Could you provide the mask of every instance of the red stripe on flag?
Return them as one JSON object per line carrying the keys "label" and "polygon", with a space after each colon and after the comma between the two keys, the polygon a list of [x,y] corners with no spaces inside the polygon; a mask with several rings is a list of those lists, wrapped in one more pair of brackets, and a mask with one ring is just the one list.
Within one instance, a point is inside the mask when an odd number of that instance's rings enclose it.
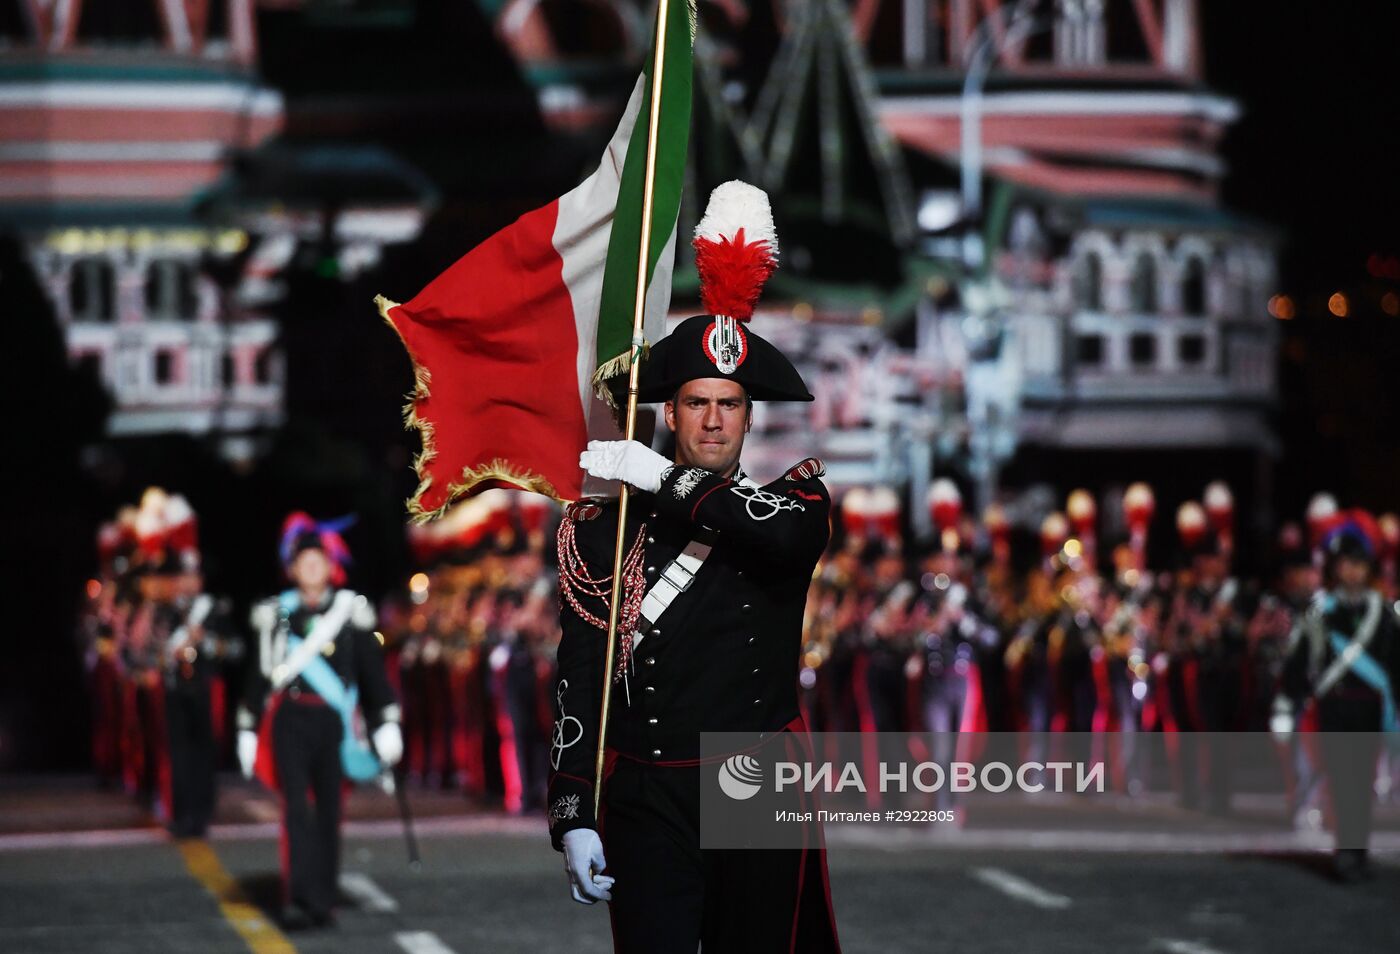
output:
{"label": "red stripe on flag", "polygon": [[411,508],[416,514],[433,514],[467,491],[495,486],[520,486],[569,500],[581,495],[578,455],[587,442],[577,366],[579,347],[571,299],[563,278],[563,260],[553,244],[559,202],[528,213],[472,250],[407,303],[387,312],[421,374],[414,409],[426,451],[419,464],[420,488]]}

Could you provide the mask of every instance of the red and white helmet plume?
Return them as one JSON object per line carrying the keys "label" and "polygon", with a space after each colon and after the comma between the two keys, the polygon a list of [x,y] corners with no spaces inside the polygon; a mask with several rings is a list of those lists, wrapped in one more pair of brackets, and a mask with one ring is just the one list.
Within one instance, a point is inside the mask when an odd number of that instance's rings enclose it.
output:
{"label": "red and white helmet plume", "polygon": [[868,513],[871,528],[886,544],[893,545],[899,540],[899,499],[894,490],[883,485],[871,488],[869,496]]}
{"label": "red and white helmet plume", "polygon": [[1130,533],[1129,546],[1133,555],[1135,568],[1140,572],[1146,570],[1146,557],[1148,532],[1156,507],[1155,495],[1150,485],[1144,482],[1135,482],[1126,489],[1122,502],[1124,517]]}
{"label": "red and white helmet plume", "polygon": [[1312,543],[1316,547],[1323,536],[1338,519],[1339,507],[1336,499],[1331,493],[1319,492],[1312,497],[1307,507],[1306,518]]}
{"label": "red and white helmet plume", "polygon": [[1094,524],[1097,517],[1097,504],[1092,494],[1087,490],[1080,488],[1071,492],[1067,498],[1066,513],[1076,533],[1082,537],[1093,534]]}
{"label": "red and white helmet plume", "polygon": [[1206,486],[1203,496],[1204,507],[1214,529],[1218,532],[1228,532],[1233,520],[1235,501],[1229,486],[1223,481],[1216,480]]}
{"label": "red and white helmet plume", "polygon": [[1123,508],[1126,521],[1133,532],[1145,534],[1155,511],[1155,496],[1151,487],[1143,482],[1135,482],[1128,487],[1123,496]]}
{"label": "red and white helmet plume", "polygon": [[928,504],[931,518],[936,528],[940,533],[944,530],[955,526],[962,515],[962,498],[959,489],[951,479],[939,478],[931,484],[928,494]]}
{"label": "red and white helmet plume", "polygon": [[843,524],[848,540],[862,540],[867,536],[872,518],[870,494],[866,488],[857,486],[850,489],[843,497],[841,506]]}
{"label": "red and white helmet plume", "polygon": [[1040,535],[1043,554],[1048,557],[1057,553],[1064,545],[1068,538],[1070,530],[1069,521],[1063,513],[1056,511],[1045,516],[1040,527]]}
{"label": "red and white helmet plume", "polygon": [[1182,546],[1188,549],[1193,549],[1204,539],[1208,524],[1208,518],[1205,510],[1200,503],[1193,501],[1187,501],[1180,505],[1177,512],[1177,529]]}
{"label": "red and white helmet plume", "polygon": [[752,317],[754,307],[765,283],[777,266],[778,245],[768,198],[764,191],[740,180],[732,180],[714,188],[704,215],[696,228],[694,243],[702,304],[707,314],[745,321]]}

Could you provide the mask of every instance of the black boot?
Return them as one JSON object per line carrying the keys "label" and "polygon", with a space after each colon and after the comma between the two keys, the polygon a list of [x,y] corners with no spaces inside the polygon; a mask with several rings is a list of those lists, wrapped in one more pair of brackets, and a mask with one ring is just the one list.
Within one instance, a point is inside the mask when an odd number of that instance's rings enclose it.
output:
{"label": "black boot", "polygon": [[1366,849],[1337,849],[1334,855],[1334,872],[1338,881],[1347,884],[1357,883],[1370,879],[1373,875],[1369,865],[1368,855]]}

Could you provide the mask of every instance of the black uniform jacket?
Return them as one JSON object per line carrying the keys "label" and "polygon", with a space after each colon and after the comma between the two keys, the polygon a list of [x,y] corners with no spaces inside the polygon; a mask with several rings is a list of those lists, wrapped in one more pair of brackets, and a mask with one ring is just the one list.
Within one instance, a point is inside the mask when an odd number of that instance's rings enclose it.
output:
{"label": "black uniform jacket", "polygon": [[[287,639],[289,635],[306,638],[319,615],[330,609],[336,591],[329,591],[322,607],[308,609],[291,593],[259,602],[252,610],[251,620],[254,631],[242,702],[238,714],[238,728],[256,729],[271,689],[273,673],[288,655]],[[346,686],[359,689],[358,704],[371,731],[383,722],[400,722],[400,711],[386,674],[379,637],[375,633],[376,615],[366,597],[357,596],[350,616],[337,635],[321,652]],[[315,692],[302,676],[298,676],[285,690],[293,696]]]}
{"label": "black uniform jacket", "polygon": [[[638,644],[624,683],[614,683],[607,745],[621,756],[660,766],[692,763],[699,756],[700,732],[777,732],[798,716],[797,681],[803,612],[813,570],[829,539],[830,496],[819,478],[825,472],[819,460],[807,459],[773,482],[761,487],[739,474],[729,479],[695,468],[673,467],[656,494],[636,494],[628,504],[627,548],[642,536],[645,590],[704,527],[717,533],[713,549],[687,590],[679,594]],[[557,849],[566,831],[593,826],[593,794],[606,632],[582,618],[566,598],[561,599],[561,637],[555,693],[549,800],[551,838]],[[611,575],[617,528],[617,500],[592,500],[572,506],[565,518],[571,523],[576,549],[594,580]],[[607,621],[606,596],[579,599],[585,612]]]}
{"label": "black uniform jacket", "polygon": [[[1360,602],[1348,602],[1335,593],[1317,598],[1303,614],[1291,635],[1281,679],[1281,690],[1298,706],[1315,692],[1317,682],[1336,658],[1329,635],[1334,632],[1349,640],[1365,638],[1365,651],[1388,675],[1392,694],[1400,691],[1400,604],[1390,605],[1379,593],[1368,592]],[[1318,702],[1319,729],[1323,731],[1379,731],[1381,727],[1382,697],[1376,690],[1352,671],[1347,671]]]}

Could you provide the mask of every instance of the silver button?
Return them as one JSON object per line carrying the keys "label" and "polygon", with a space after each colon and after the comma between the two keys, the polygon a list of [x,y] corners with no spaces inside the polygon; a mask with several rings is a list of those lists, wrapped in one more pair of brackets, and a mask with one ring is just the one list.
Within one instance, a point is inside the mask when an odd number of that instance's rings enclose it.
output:
{"label": "silver button", "polygon": [[747,638],[747,643],[751,645],[756,642],[756,636],[751,636]]}
{"label": "silver button", "polygon": [[644,691],[648,693],[654,693],[656,690],[654,686],[645,686]]}
{"label": "silver button", "polygon": [[753,705],[756,706],[761,705],[762,701],[761,699],[757,698],[753,701]]}
{"label": "silver button", "polygon": [[648,724],[653,725],[658,725],[658,717],[649,717],[648,720]]}
{"label": "silver button", "polygon": [[649,515],[650,519],[654,519],[658,516],[657,512],[652,511]]}
{"label": "silver button", "polygon": [[751,604],[746,603],[741,605],[741,611],[746,612],[751,611]]}
{"label": "silver button", "polygon": [[649,631],[648,635],[657,636],[661,635],[661,631],[659,627],[654,627]]}
{"label": "silver button", "polygon": [[654,575],[656,572],[656,568],[654,565],[646,567],[646,573],[649,575]]}
{"label": "silver button", "polygon": [[655,538],[649,535],[646,539],[647,544],[655,544]]}
{"label": "silver button", "polygon": [[736,572],[738,577],[743,577],[744,575],[744,570],[740,570]]}
{"label": "silver button", "polygon": [[757,675],[761,672],[759,668],[756,668],[752,670],[752,675]]}
{"label": "silver button", "polygon": [[654,749],[652,752],[652,757],[658,759],[659,759],[662,753],[660,749]]}
{"label": "silver button", "polygon": [[649,666],[654,666],[656,662],[654,657],[647,657],[644,661],[645,664]]}

